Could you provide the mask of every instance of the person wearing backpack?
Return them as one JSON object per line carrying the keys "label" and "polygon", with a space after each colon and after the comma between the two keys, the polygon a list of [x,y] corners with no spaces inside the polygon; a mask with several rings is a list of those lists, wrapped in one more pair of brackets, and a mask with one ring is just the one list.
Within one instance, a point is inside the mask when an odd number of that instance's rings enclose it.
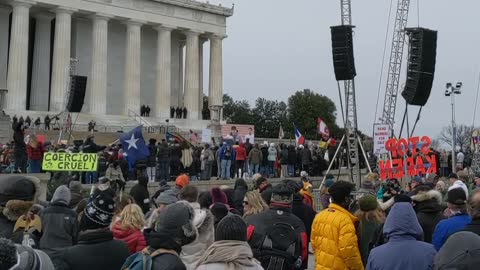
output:
{"label": "person wearing backpack", "polygon": [[193,209],[187,201],[180,201],[169,205],[161,211],[155,223],[153,230],[145,234],[150,245],[141,252],[131,255],[120,269],[125,270],[187,270],[186,266],[179,257],[182,247],[193,242],[197,237],[197,230],[193,222],[195,213]]}
{"label": "person wearing backpack", "polygon": [[326,209],[316,215],[312,226],[311,239],[312,246],[315,252],[316,262],[316,269],[348,269],[363,270],[364,268],[359,248],[356,228],[358,224],[358,219],[347,210],[351,201],[350,194],[354,187],[352,183],[344,181],[336,181],[329,189],[332,201]]}
{"label": "person wearing backpack", "polygon": [[220,156],[221,164],[220,162],[221,168],[221,179],[225,180],[229,180],[230,178],[230,173],[232,162],[235,158],[235,154],[232,145],[226,143],[225,142],[220,151]]}
{"label": "person wearing backpack", "polygon": [[83,212],[79,222],[80,230],[77,245],[65,249],[61,258],[66,267],[70,270],[118,270],[129,256],[129,252],[127,244],[121,240],[114,240],[113,234],[109,229],[114,213],[115,207],[115,203],[112,197],[107,193],[100,193],[88,204]]}
{"label": "person wearing backpack", "polygon": [[307,234],[303,222],[296,216],[292,212],[293,191],[286,183],[281,183],[273,187],[270,205],[270,209],[256,215],[248,216],[245,221],[248,225],[247,232],[247,238],[253,252],[255,258],[260,261],[263,268],[267,270],[281,270],[306,269],[308,261],[308,245]]}

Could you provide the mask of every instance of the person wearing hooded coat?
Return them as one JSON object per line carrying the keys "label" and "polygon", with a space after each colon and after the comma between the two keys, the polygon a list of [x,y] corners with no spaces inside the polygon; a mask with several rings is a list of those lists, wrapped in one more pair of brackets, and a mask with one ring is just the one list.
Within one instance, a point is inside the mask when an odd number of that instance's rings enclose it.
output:
{"label": "person wearing hooded coat", "polygon": [[435,230],[436,225],[443,219],[443,213],[441,205],[442,201],[442,197],[441,193],[437,191],[432,189],[427,191],[420,191],[415,195],[411,197],[414,204],[414,208],[419,222],[421,226],[424,233],[424,241],[428,243],[432,243],[432,237]]}
{"label": "person wearing hooded coat", "polygon": [[198,190],[196,186],[188,185],[182,189],[179,195],[179,199],[188,202],[194,211],[193,224],[198,233],[197,238],[192,242],[183,246],[180,255],[182,261],[188,269],[194,269],[205,251],[214,241],[214,217],[208,209],[202,209],[197,201],[198,201]]}
{"label": "person wearing hooded coat", "polygon": [[260,263],[253,257],[253,253],[247,241],[247,226],[241,217],[237,215],[226,215],[219,223],[215,232],[215,241],[205,252],[198,265],[197,270],[235,270],[239,269],[246,270],[258,270],[263,269]]}
{"label": "person wearing hooded coat", "polygon": [[436,254],[436,250],[431,244],[421,241],[423,233],[422,229],[418,221],[414,210],[411,204],[406,202],[394,203],[386,220],[383,230],[384,235],[388,239],[387,243],[375,248],[371,250],[366,269],[371,270],[405,270],[432,269],[434,258]]}
{"label": "person wearing hooded coat", "polygon": [[453,269],[458,270],[476,270],[480,264],[480,237],[474,233],[462,231],[463,232],[458,232],[449,237],[447,241],[437,254],[435,258],[434,265],[434,270],[449,270]]}
{"label": "person wearing hooded coat", "polygon": [[[149,246],[147,247],[151,254],[157,250],[161,250],[160,254],[152,259],[152,269],[159,270],[187,270],[186,266],[179,257],[183,247],[193,242],[199,234],[193,223],[195,212],[189,203],[185,201],[180,201],[169,205],[161,211],[152,231],[146,233],[146,237],[148,240]],[[121,268],[125,270],[125,265]]]}

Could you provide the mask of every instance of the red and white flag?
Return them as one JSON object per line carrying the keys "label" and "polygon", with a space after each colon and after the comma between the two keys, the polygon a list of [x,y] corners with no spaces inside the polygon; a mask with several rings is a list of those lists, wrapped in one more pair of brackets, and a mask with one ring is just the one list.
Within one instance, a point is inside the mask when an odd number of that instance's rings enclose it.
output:
{"label": "red and white flag", "polygon": [[330,132],[328,127],[324,121],[320,118],[318,118],[317,123],[318,134],[323,135],[328,137],[330,136]]}

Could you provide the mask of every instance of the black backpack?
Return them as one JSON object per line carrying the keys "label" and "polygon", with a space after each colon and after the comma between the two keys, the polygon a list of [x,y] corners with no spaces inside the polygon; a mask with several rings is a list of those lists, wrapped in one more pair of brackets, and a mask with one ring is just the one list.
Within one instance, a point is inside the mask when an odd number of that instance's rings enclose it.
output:
{"label": "black backpack", "polygon": [[302,262],[302,258],[295,255],[298,251],[297,248],[302,246],[297,244],[302,242],[300,236],[291,225],[284,223],[275,223],[266,230],[267,233],[264,238],[260,249],[259,260],[265,270],[285,270],[300,269]]}

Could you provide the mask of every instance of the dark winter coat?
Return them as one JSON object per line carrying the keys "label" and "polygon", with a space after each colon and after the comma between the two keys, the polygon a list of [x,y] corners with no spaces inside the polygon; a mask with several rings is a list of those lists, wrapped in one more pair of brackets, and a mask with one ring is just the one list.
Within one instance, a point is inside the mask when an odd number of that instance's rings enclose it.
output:
{"label": "dark winter coat", "polygon": [[466,226],[462,231],[469,231],[475,233],[480,236],[480,218],[474,218],[471,222],[471,223]]}
{"label": "dark winter coat", "polygon": [[169,161],[170,159],[170,149],[167,143],[165,142],[164,142],[160,144],[157,149],[157,157],[159,161]]}
{"label": "dark winter coat", "polygon": [[107,147],[105,146],[100,146],[94,143],[92,139],[87,139],[84,144],[83,149],[83,153],[97,153],[104,150]]}
{"label": "dark winter coat", "polygon": [[[307,241],[310,241],[312,226],[312,224],[316,214],[315,210],[310,206],[304,203],[303,200],[303,196],[297,193],[294,197],[292,205],[292,213],[300,219],[303,223],[304,224],[307,236]],[[304,261],[304,266],[306,270],[307,266],[308,268],[307,261]]]}
{"label": "dark winter coat", "polygon": [[303,222],[297,216],[292,213],[292,209],[282,207],[272,206],[269,209],[259,214],[246,217],[247,229],[247,237],[255,258],[259,259],[261,252],[261,248],[267,231],[276,223],[286,223],[293,227],[298,234],[299,241],[295,249],[295,257],[302,256],[304,266],[306,261],[308,262],[308,238]]}
{"label": "dark winter coat", "polygon": [[374,246],[379,234],[381,233],[380,229],[383,224],[379,224],[373,221],[364,220],[360,220],[358,230],[358,234],[359,248],[362,259],[363,264],[366,265],[371,250]]}
{"label": "dark winter coat", "polygon": [[388,239],[387,243],[371,250],[367,265],[367,270],[407,270],[432,269],[434,259],[436,252],[432,245],[421,241],[423,232],[415,213],[410,203],[402,202],[394,204],[386,220],[383,230],[383,232]]}
{"label": "dark winter coat", "polygon": [[268,147],[266,146],[262,146],[260,150],[261,150],[262,154],[262,161],[260,165],[265,166],[269,165],[268,164]]}
{"label": "dark winter coat", "polygon": [[412,196],[412,201],[413,199],[415,205],[414,209],[417,215],[418,220],[423,230],[424,235],[423,237],[425,242],[432,243],[432,237],[435,230],[436,225],[443,219],[443,213],[441,205],[442,201],[442,197],[441,193],[435,190],[429,190],[431,191],[417,193],[417,195]]}
{"label": "dark winter coat", "polygon": [[147,213],[150,209],[150,197],[146,182],[142,185],[140,182],[132,187],[129,194],[133,197],[136,204],[142,208],[143,213]]}
{"label": "dark winter coat", "polygon": [[257,165],[262,164],[263,160],[263,156],[262,151],[256,148],[254,148],[249,152],[248,157],[248,158],[252,164]]}
{"label": "dark winter coat", "polygon": [[297,162],[297,154],[293,145],[290,145],[288,148],[288,165],[295,165]]}
{"label": "dark winter coat", "polygon": [[265,188],[259,190],[260,193],[262,198],[266,203],[268,205],[270,204],[272,193],[272,188],[273,188],[271,184],[266,185],[268,186],[263,187]]}
{"label": "dark winter coat", "polygon": [[454,234],[450,237],[435,257],[434,268],[436,270],[460,270],[477,269],[480,264],[480,237],[472,232],[467,232],[463,231]]}
{"label": "dark winter coat", "polygon": [[129,251],[126,243],[122,241],[113,239],[113,233],[106,229],[84,233],[80,233],[77,245],[67,248],[62,257],[63,261],[67,264],[70,270],[117,270],[121,268],[126,259],[129,255]]}
{"label": "dark winter coat", "polygon": [[10,220],[6,217],[0,211],[0,238],[9,238],[12,236],[15,223],[15,221]]}
{"label": "dark winter coat", "polygon": [[246,183],[243,179],[237,179],[235,182],[233,200],[234,208],[239,211],[240,215],[243,216],[243,201],[246,193],[248,189],[248,187]]}
{"label": "dark winter coat", "polygon": [[280,153],[280,164],[283,165],[287,165],[288,163],[288,150],[286,147],[282,149]]}
{"label": "dark winter coat", "polygon": [[147,166],[150,167],[156,167],[156,158],[157,146],[156,148],[155,144],[149,144],[148,147],[150,154],[147,160]]}
{"label": "dark winter coat", "polygon": [[76,212],[71,209],[66,205],[55,202],[41,212],[40,216],[42,224],[42,236],[39,244],[41,249],[50,254],[53,251],[57,251],[63,248],[72,246],[77,242],[78,224]]}
{"label": "dark winter coat", "polygon": [[307,148],[303,148],[301,152],[301,161],[302,165],[307,165],[311,163],[312,157],[311,151]]}
{"label": "dark winter coat", "polygon": [[[156,232],[152,231],[147,234],[147,240],[149,247],[152,251],[160,249],[174,250],[178,254],[181,252],[181,246],[177,244],[174,240],[172,235],[168,235],[164,232]],[[168,253],[165,253],[160,255],[153,258],[152,265],[152,269],[159,270],[187,270],[185,265],[179,257],[178,255]]]}

